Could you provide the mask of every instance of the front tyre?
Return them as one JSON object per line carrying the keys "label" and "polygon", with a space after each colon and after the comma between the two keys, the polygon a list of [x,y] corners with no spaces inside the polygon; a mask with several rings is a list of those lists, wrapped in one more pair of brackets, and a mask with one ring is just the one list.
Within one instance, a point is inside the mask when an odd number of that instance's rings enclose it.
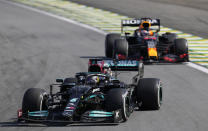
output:
{"label": "front tyre", "polygon": [[37,111],[47,110],[46,101],[47,94],[45,90],[44,89],[36,88],[29,88],[25,93],[23,98],[22,105],[22,109],[23,115],[27,116],[27,114],[28,112]]}
{"label": "front tyre", "polygon": [[155,78],[144,78],[140,80],[136,88],[136,96],[138,105],[140,109],[145,110],[159,110],[161,106],[162,102],[162,88],[161,81],[159,79]]}
{"label": "front tyre", "polygon": [[128,118],[130,115],[130,103],[128,95],[128,91],[124,89],[118,88],[114,88],[110,90],[107,94],[107,95],[105,103],[105,107],[107,111],[114,111],[118,110],[120,111],[119,114],[124,122],[128,120]]}

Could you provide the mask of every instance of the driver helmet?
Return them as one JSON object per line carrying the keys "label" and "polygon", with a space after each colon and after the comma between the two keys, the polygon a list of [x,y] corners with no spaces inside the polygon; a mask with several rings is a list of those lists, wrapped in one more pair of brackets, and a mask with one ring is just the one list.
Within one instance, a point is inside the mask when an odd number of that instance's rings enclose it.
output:
{"label": "driver helmet", "polygon": [[150,30],[151,24],[149,21],[143,21],[140,26],[140,32],[141,36],[149,36],[147,35],[152,36],[154,35],[153,31]]}
{"label": "driver helmet", "polygon": [[95,85],[99,84],[99,80],[100,82],[99,77],[100,76],[92,76],[87,79],[87,84],[94,85]]}
{"label": "driver helmet", "polygon": [[104,65],[103,70],[104,75],[105,74],[110,74],[108,75],[112,76],[112,72],[110,67],[108,66],[110,65]]}
{"label": "driver helmet", "polygon": [[78,83],[85,83],[85,76],[81,75],[79,76],[77,76]]}
{"label": "driver helmet", "polygon": [[143,21],[140,26],[140,30],[145,30],[149,31],[150,27],[151,27],[151,23],[148,21]]}

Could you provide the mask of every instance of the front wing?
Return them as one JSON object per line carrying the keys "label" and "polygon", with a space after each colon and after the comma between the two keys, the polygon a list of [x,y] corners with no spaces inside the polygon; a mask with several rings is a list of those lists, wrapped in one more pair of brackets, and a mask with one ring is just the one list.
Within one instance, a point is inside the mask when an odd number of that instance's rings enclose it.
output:
{"label": "front wing", "polygon": [[61,124],[65,125],[72,124],[81,124],[85,123],[91,124],[96,123],[111,124],[117,124],[122,120],[121,115],[121,113],[119,116],[119,109],[118,111],[108,112],[100,110],[87,111],[81,115],[80,119],[78,120],[73,120],[73,118],[69,119],[64,118],[61,116],[61,112],[53,112],[49,113],[49,112],[45,110],[46,111],[39,111],[29,112],[25,115],[26,114],[22,114],[22,116],[18,116],[18,121],[21,123],[39,123],[48,125],[52,124],[57,125]]}

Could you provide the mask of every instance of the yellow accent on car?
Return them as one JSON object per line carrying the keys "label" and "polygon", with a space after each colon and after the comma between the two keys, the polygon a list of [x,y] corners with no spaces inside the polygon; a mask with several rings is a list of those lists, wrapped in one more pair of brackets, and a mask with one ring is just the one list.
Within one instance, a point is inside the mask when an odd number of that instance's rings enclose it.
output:
{"label": "yellow accent on car", "polygon": [[148,48],[148,56],[151,57],[158,57],[157,50],[156,48]]}

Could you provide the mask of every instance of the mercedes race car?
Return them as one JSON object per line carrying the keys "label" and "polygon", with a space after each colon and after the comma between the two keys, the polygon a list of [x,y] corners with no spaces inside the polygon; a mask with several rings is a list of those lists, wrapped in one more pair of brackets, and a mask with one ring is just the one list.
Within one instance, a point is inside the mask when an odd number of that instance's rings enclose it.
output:
{"label": "mercedes race car", "polygon": [[[188,62],[189,60],[188,47],[187,40],[183,38],[177,38],[177,36],[175,33],[171,33],[167,32],[161,35],[159,35],[160,27],[160,19],[142,18],[140,19],[126,20],[122,20],[121,23],[121,34],[113,33],[108,34],[106,35],[105,44],[105,53],[106,57],[111,58],[119,57],[123,58],[143,60],[145,62]],[[128,31],[130,28],[134,28],[136,27],[138,29],[134,29],[132,34],[124,30],[124,27],[128,27]]]}
{"label": "mercedes race car", "polygon": [[[23,123],[28,122],[55,123],[61,123],[70,124],[79,122],[88,123],[95,123],[99,122],[104,123],[117,123],[126,121],[135,108],[151,110],[159,110],[162,102],[162,88],[161,81],[156,78],[143,78],[143,64],[138,61],[134,60],[117,60],[117,61],[109,59],[89,59],[89,72],[84,72],[76,73],[75,77],[60,79],[55,80],[57,83],[51,85],[49,93],[48,93],[43,89],[35,88],[31,88],[26,91],[23,98],[22,105],[22,109],[18,110],[18,120]],[[123,70],[136,70],[138,71],[137,75],[132,78],[132,84],[127,84],[117,79],[115,75],[114,75],[116,71],[120,71]],[[56,92],[54,92],[55,89],[60,89]]]}

